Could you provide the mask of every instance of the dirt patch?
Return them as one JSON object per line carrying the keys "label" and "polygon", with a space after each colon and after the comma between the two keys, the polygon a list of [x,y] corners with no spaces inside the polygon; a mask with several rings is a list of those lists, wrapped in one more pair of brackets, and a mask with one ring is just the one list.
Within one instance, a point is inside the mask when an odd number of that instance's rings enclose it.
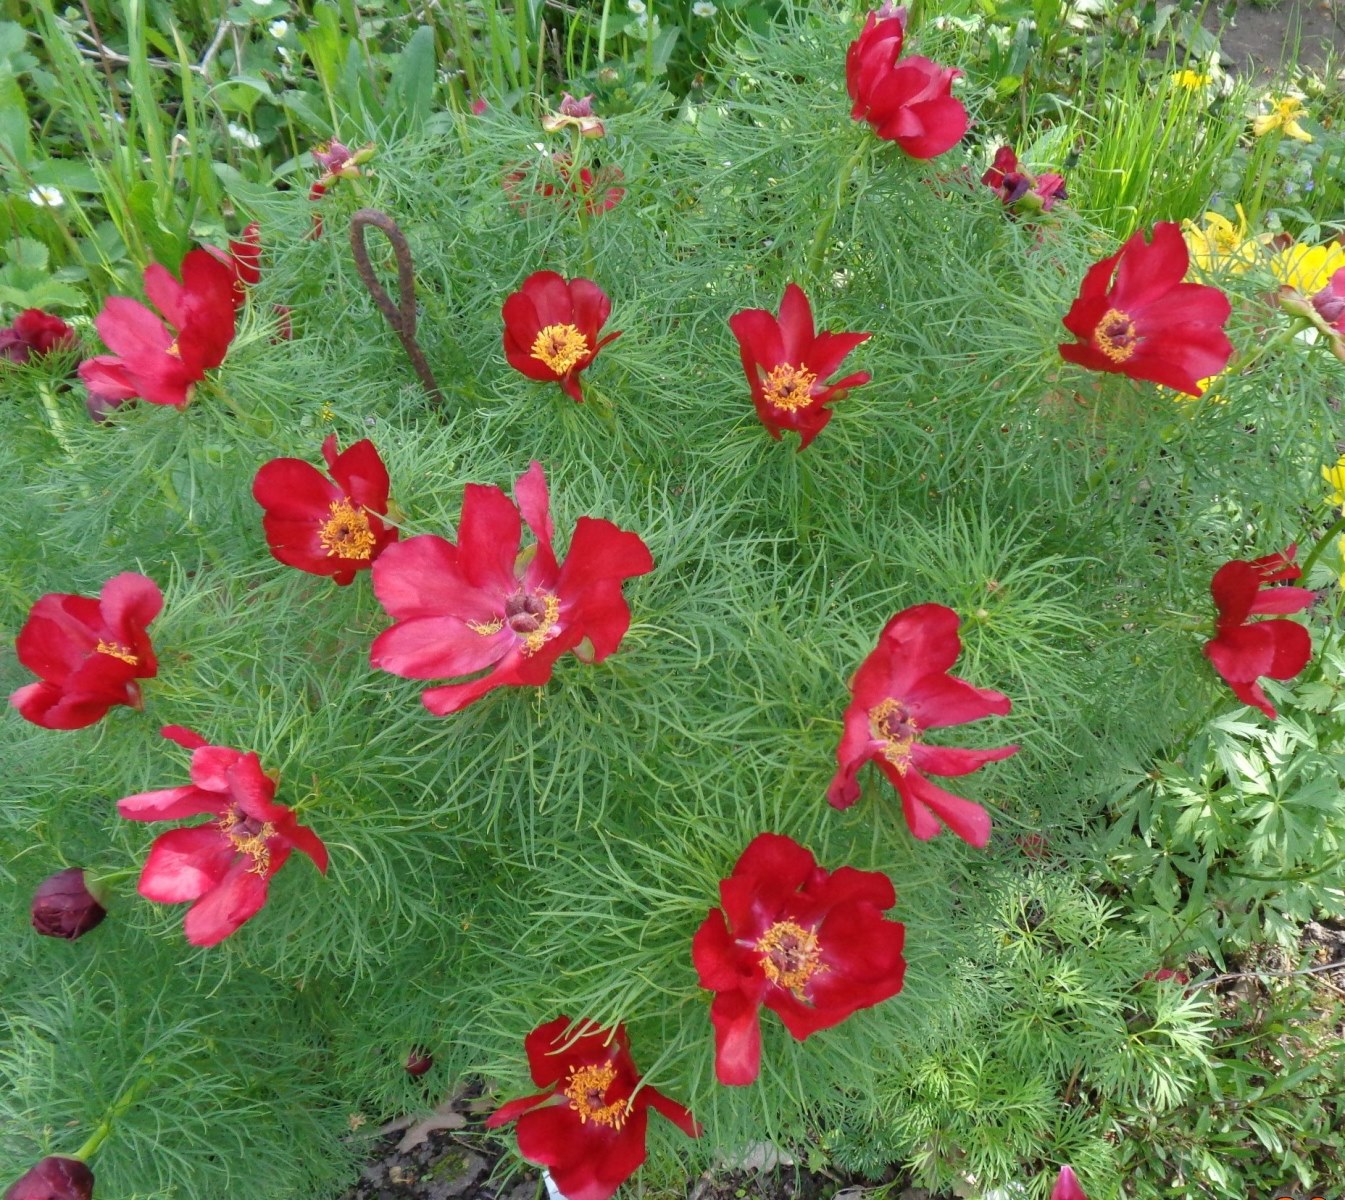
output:
{"label": "dirt patch", "polygon": [[[1321,71],[1330,64],[1337,72],[1344,64],[1340,61],[1345,55],[1345,0],[1282,0],[1274,5],[1238,3],[1233,17],[1224,24],[1220,47],[1227,64],[1240,76],[1259,81],[1287,77],[1298,67]],[[1206,27],[1217,32],[1222,17],[1212,4],[1205,21]]]}

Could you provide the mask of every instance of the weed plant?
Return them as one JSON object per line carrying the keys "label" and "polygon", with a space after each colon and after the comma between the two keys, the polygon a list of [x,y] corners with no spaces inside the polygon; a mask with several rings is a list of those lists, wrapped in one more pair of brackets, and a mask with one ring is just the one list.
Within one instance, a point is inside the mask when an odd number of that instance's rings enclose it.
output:
{"label": "weed plant", "polygon": [[[366,1145],[352,1128],[425,1102],[402,1066],[412,1046],[431,1050],[436,1091],[476,1078],[501,1100],[528,1091],[522,1038],[556,1014],[627,1026],[647,1080],[697,1113],[707,1135],[693,1144],[653,1126],[644,1187],[658,1193],[764,1139],[867,1172],[900,1161],[926,1186],[984,1193],[1015,1183],[1044,1200],[1060,1163],[1073,1162],[1091,1197],[1243,1196],[1297,1178],[1320,1189],[1340,1173],[1334,1104],[1320,1064],[1311,1076],[1318,1136],[1275,1151],[1280,1112],[1250,1149],[1229,1109],[1210,1107],[1244,1085],[1209,992],[1151,978],[1165,963],[1250,942],[1342,907],[1338,646],[1298,683],[1270,688],[1282,718],[1272,727],[1237,704],[1199,652],[1212,624],[1208,582],[1218,565],[1324,537],[1321,465],[1335,461],[1340,367],[1322,348],[1289,340],[1201,400],[1064,365],[1056,348],[1081,276],[1134,223],[1158,216],[1155,180],[1177,181],[1191,160],[1160,150],[1124,209],[1063,210],[1047,225],[1012,221],[961,150],[918,164],[851,123],[841,79],[849,21],[821,16],[767,37],[739,29],[716,102],[688,105],[651,92],[598,143],[549,143],[622,170],[625,195],[592,215],[533,188],[548,169],[537,124],[500,108],[446,113],[378,147],[373,173],[330,190],[318,239],[303,187],[277,191],[228,168],[213,172],[230,205],[261,222],[266,264],[226,363],[184,412],[131,404],[96,426],[56,365],[6,373],[0,459],[17,500],[0,514],[0,612],[12,633],[42,592],[92,592],[119,570],[149,574],[166,594],[143,713],[124,708],[78,733],[4,723],[0,953],[7,1031],[0,1045],[0,1172],[10,1175],[106,1126],[98,1183],[108,1196],[313,1198],[335,1194]],[[657,568],[625,589],[635,620],[618,653],[596,667],[565,658],[545,689],[503,689],[446,719],[425,712],[417,684],[369,668],[368,643],[388,622],[364,577],[348,588],[283,567],[268,554],[250,484],[261,463],[284,454],[315,461],[325,435],[374,439],[390,470],[403,534],[452,534],[466,483],[510,484],[534,458],[546,465],[558,531],[591,514],[641,534]],[[896,883],[910,966],[900,995],[800,1044],[767,1019],[761,1080],[745,1089],[715,1083],[708,1001],[690,961],[690,940],[746,843],[764,829],[793,836],[827,866],[883,871]],[[866,776],[863,799],[843,814],[825,804],[850,677],[893,612],[926,601],[951,606],[963,620],[958,674],[1013,698],[1012,714],[959,734],[1020,752],[958,784],[996,820],[990,849],[912,840],[890,787]],[[133,883],[156,828],[119,820],[117,798],[183,781],[185,756],[156,732],[170,722],[256,753],[333,855],[325,880],[299,860],[277,876],[264,911],[218,947],[187,947],[179,909],[145,903]],[[872,374],[805,454],[769,439],[754,415],[727,318],[747,306],[775,309],[789,281],[808,289],[821,327],[874,333],[851,360]],[[501,302],[542,268],[593,278],[612,296],[618,340],[585,372],[585,404],[514,373],[501,357]],[[423,344],[446,401],[432,408],[352,267],[344,225],[365,204],[395,216],[414,250]],[[26,902],[38,880],[63,865],[82,865],[112,889],[109,920],[71,946],[31,936]],[[1265,343],[1284,319],[1265,305],[1268,274],[1220,279],[1235,302],[1229,334],[1240,351]],[[131,130],[99,168],[109,198],[156,153]],[[1339,591],[1323,571],[1317,641],[1340,615]],[[1212,1111],[1177,1150],[1152,1131]],[[273,304],[290,306],[295,338],[278,342]],[[0,680],[11,691],[30,677],[7,659]]]}

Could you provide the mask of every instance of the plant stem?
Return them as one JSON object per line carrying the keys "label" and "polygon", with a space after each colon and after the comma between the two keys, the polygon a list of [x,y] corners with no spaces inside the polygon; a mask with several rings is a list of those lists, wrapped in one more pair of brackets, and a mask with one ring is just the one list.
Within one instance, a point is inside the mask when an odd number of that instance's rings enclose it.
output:
{"label": "plant stem", "polygon": [[823,262],[831,229],[844,201],[847,187],[855,169],[868,151],[868,140],[863,140],[843,165],[836,179],[833,201],[817,226],[807,264],[807,272],[810,278],[816,278]]}
{"label": "plant stem", "polygon": [[109,1108],[98,1126],[82,1146],[71,1157],[85,1161],[95,1153],[110,1134],[115,1120],[119,1117],[148,1091],[150,1084],[149,1078],[143,1075],[130,1086]]}
{"label": "plant stem", "polygon": [[1331,524],[1323,535],[1317,541],[1301,566],[1301,578],[1305,579],[1332,539],[1345,532],[1345,514],[1342,514]]}

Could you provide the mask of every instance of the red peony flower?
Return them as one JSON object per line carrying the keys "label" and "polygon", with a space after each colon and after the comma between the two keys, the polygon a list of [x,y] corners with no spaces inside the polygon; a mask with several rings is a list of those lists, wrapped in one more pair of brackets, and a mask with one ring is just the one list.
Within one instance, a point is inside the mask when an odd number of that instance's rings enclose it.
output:
{"label": "red peony flower", "polygon": [[1277,714],[1257,680],[1262,676],[1287,681],[1304,668],[1312,654],[1311,636],[1306,628],[1287,619],[1249,623],[1249,616],[1294,613],[1308,608],[1317,598],[1311,589],[1299,587],[1271,587],[1267,585],[1300,577],[1300,568],[1293,563],[1297,545],[1290,545],[1284,552],[1249,561],[1235,560],[1223,564],[1212,577],[1211,590],[1217,611],[1216,636],[1205,643],[1203,652],[1240,700],[1275,720]]}
{"label": "red peony flower", "polygon": [[19,313],[10,326],[0,329],[0,362],[7,361],[26,365],[35,358],[48,356],[53,353],[69,351],[77,347],[78,339],[73,329],[60,318],[39,309],[31,308]]}
{"label": "red peony flower", "polygon": [[556,381],[577,403],[583,400],[578,375],[590,365],[601,348],[621,335],[619,330],[599,339],[599,333],[611,313],[611,302],[605,292],[589,279],[576,278],[568,282],[553,271],[538,271],[526,278],[520,289],[507,298],[501,310],[505,325],[503,338],[504,350],[509,363],[528,378],[545,382]]}
{"label": "red peony flower", "polygon": [[572,1024],[566,1015],[535,1028],[524,1041],[533,1083],[545,1091],[506,1103],[487,1119],[486,1127],[495,1128],[516,1120],[519,1150],[523,1157],[548,1168],[557,1189],[569,1200],[608,1200],[645,1160],[648,1111],[652,1107],[692,1138],[699,1137],[701,1129],[688,1110],[643,1081],[634,1064],[624,1024],[609,1031],[584,1021],[573,1034],[566,1034]]}
{"label": "red peony flower", "polygon": [[96,356],[81,363],[78,371],[93,397],[109,408],[136,396],[150,403],[185,407],[206,371],[222,364],[236,330],[234,271],[204,249],[190,251],[182,262],[180,284],[164,267],[152,263],[144,272],[145,294],[168,321],[168,326],[147,306],[126,297],[109,297],[94,323],[114,355]]}
{"label": "red peony flower", "polygon": [[325,438],[322,448],[330,479],[309,463],[295,458],[274,458],[260,468],[253,483],[253,497],[264,510],[263,526],[271,554],[280,562],[311,574],[331,576],[338,585],[349,585],[358,571],[368,569],[383,550],[398,539],[398,531],[381,520],[388,512],[389,475],[373,443],[365,438],[338,455],[335,434]]}
{"label": "red peony flower", "polygon": [[981,182],[998,192],[1005,207],[1014,207],[1028,212],[1049,211],[1057,201],[1065,199],[1067,195],[1063,177],[1052,172],[1036,176],[1020,168],[1015,152],[1008,146],[1001,146],[996,153],[994,161],[981,178]]}
{"label": "red peony flower", "polygon": [[970,120],[963,104],[951,95],[951,82],[962,74],[960,70],[944,68],[921,56],[901,57],[905,23],[904,12],[870,12],[859,36],[848,48],[846,63],[847,88],[853,104],[851,118],[869,122],[879,138],[896,142],[908,155],[920,159],[932,158],[954,147],[966,132]]}
{"label": "red peony flower", "polygon": [[205,251],[229,269],[233,278],[234,307],[238,310],[245,302],[248,290],[259,282],[261,277],[261,243],[259,223],[254,221],[245,228],[240,239],[230,239],[227,251],[211,245],[204,247]]}
{"label": "red peony flower", "polygon": [[1082,1189],[1072,1168],[1067,1165],[1062,1168],[1051,1193],[1050,1200],[1088,1200]]}
{"label": "red peony flower", "polygon": [[75,940],[99,925],[107,915],[106,910],[88,888],[82,868],[72,867],[55,873],[43,880],[34,892],[30,908],[31,925],[40,935]]}
{"label": "red peony flower", "polygon": [[26,720],[48,729],[77,729],[96,723],[115,705],[141,706],[141,692],[135,680],[155,677],[158,663],[146,628],[162,608],[162,593],[149,578],[129,572],[115,576],[104,585],[97,599],[71,594],[44,594],[32,607],[15,643],[19,661],[42,680],[15,690],[9,701]]}
{"label": "red peony flower", "polygon": [[[427,689],[421,698],[436,716],[458,711],[498,686],[539,686],[549,681],[556,658],[571,648],[586,662],[599,662],[617,649],[629,625],[631,615],[621,591],[624,580],[652,571],[653,561],[642,539],[602,519],[580,517],[564,564],[556,563],[545,475],[535,461],[516,483],[517,508],[498,487],[468,484],[464,492],[457,544],[435,535],[420,535],[389,547],[373,566],[375,595],[397,623],[376,637],[370,655],[372,666],[415,680],[487,673],[467,682]],[[538,541],[520,554],[521,517]]]}
{"label": "red peony flower", "polygon": [[904,926],[881,915],[897,901],[891,881],[884,874],[843,867],[831,873],[819,867],[810,851],[786,836],[763,832],[751,842],[720,887],[722,909],[713,909],[693,937],[692,956],[702,987],[716,992],[710,1011],[715,1034],[717,1079],[724,1085],[749,1085],[759,1075],[761,1048],[759,1009],[763,1004],[777,1013],[791,1034],[800,1041],[896,994],[902,989]]}
{"label": "red peony flower", "polygon": [[298,824],[292,809],[273,803],[277,780],[263,771],[256,753],[210,745],[198,734],[179,726],[164,726],[162,735],[192,751],[189,785],[132,795],[117,802],[118,812],[126,819],[144,821],[169,820],[209,813],[215,818],[205,824],[171,830],[154,840],[137,888],[146,899],[162,903],[193,902],[185,917],[186,940],[195,945],[210,946],[230,936],[265,905],[270,881],[295,849],[307,855],[325,875],[329,858],[324,844],[312,830]]}
{"label": "red peony flower", "polygon": [[729,325],[739,343],[740,355],[758,415],[772,437],[778,441],[782,430],[793,429],[801,435],[798,451],[806,448],[833,416],[828,404],[843,398],[847,389],[867,383],[872,377],[868,372],[856,372],[828,386],[824,380],[837,370],[848,353],[870,337],[871,333],[815,333],[812,313],[807,296],[792,282],[785,288],[778,319],[764,309],[746,309],[729,317]]}
{"label": "red peony flower", "polygon": [[1117,253],[1088,269],[1079,294],[1062,323],[1080,341],[1058,345],[1061,356],[1070,362],[1096,370],[1118,373],[1199,396],[1204,392],[1200,382],[1221,374],[1234,350],[1223,329],[1232,308],[1226,296],[1214,286],[1184,282],[1190,254],[1175,221],[1155,224],[1152,241],[1146,245],[1142,231],[1137,231]]}
{"label": "red peony flower", "polygon": [[911,833],[920,840],[930,839],[944,823],[959,837],[978,848],[987,845],[992,822],[982,806],[948,793],[930,782],[925,775],[962,776],[1017,752],[1016,744],[984,751],[929,745],[924,740],[924,731],[1011,712],[1011,700],[997,691],[979,688],[947,673],[961,650],[958,614],[939,604],[922,604],[899,612],[886,623],[875,649],[860,666],[851,682],[852,700],[844,715],[844,731],[837,752],[839,767],[828,789],[828,801],[839,810],[850,806],[858,797],[857,771],[872,759],[897,789]]}
{"label": "red peony flower", "polygon": [[[588,215],[595,215],[611,210],[625,196],[624,173],[616,165],[601,165],[594,169],[583,167],[576,173],[570,154],[557,152],[542,160],[542,172],[533,189],[535,194],[554,199],[568,208],[572,200],[582,201]],[[522,186],[534,172],[525,166],[511,172],[502,179],[502,187],[506,196],[522,216],[527,214],[528,204],[522,196]]]}
{"label": "red peony flower", "polygon": [[2,1200],[92,1200],[95,1179],[91,1170],[82,1160],[65,1156],[46,1156],[5,1190]]}

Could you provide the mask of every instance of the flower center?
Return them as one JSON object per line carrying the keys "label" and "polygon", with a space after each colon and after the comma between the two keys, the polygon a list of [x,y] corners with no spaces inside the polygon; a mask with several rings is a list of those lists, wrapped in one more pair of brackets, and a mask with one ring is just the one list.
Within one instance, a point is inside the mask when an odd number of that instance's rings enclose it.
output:
{"label": "flower center", "polygon": [[883,743],[883,756],[896,767],[899,773],[904,774],[910,762],[912,745],[920,738],[920,728],[910,712],[896,699],[889,697],[882,701],[868,712],[871,733],[874,739]]}
{"label": "flower center", "polygon": [[238,853],[248,856],[252,860],[248,872],[265,876],[269,873],[271,853],[268,840],[275,836],[276,830],[270,822],[259,822],[247,816],[235,807],[231,807],[219,820],[218,826]]}
{"label": "flower center", "polygon": [[573,325],[567,323],[549,325],[541,329],[532,345],[531,356],[544,364],[558,376],[564,376],[589,355],[589,339]]}
{"label": "flower center", "polygon": [[[537,594],[520,591],[506,600],[504,623],[523,638],[525,655],[535,653],[551,637],[559,616],[559,600],[555,595],[548,593]],[[493,630],[489,624],[476,628],[476,632],[489,636],[503,627],[492,622]]]}
{"label": "flower center", "polygon": [[376,540],[363,509],[358,509],[346,498],[330,503],[330,516],[323,524],[318,537],[329,557],[336,556],[348,559],[361,560],[370,560]]}
{"label": "flower center", "polygon": [[96,652],[110,656],[133,666],[139,666],[139,660],[137,656],[118,643],[100,640],[95,647]]}
{"label": "flower center", "polygon": [[166,353],[170,356],[181,359],[181,355],[178,340],[175,338],[167,348]]}
{"label": "flower center", "polygon": [[1138,337],[1133,320],[1127,312],[1112,308],[1105,313],[1095,329],[1093,340],[1102,353],[1114,362],[1121,363],[1131,358],[1137,349]]}
{"label": "flower center", "polygon": [[813,372],[786,363],[775,366],[766,376],[763,387],[764,395],[767,402],[777,409],[792,412],[810,406],[813,401],[811,390],[817,378]]}
{"label": "flower center", "polygon": [[803,989],[814,974],[825,970],[816,933],[791,921],[780,921],[771,925],[757,942],[755,948],[762,955],[761,966],[768,980],[775,985],[791,992],[800,1000],[804,1000]]}
{"label": "flower center", "polygon": [[591,1120],[596,1124],[620,1129],[628,1116],[629,1101],[621,1097],[609,1103],[605,1102],[607,1090],[615,1080],[617,1073],[611,1061],[599,1066],[586,1066],[578,1069],[572,1068],[564,1093],[570,1103],[569,1107],[579,1114],[581,1125]]}

